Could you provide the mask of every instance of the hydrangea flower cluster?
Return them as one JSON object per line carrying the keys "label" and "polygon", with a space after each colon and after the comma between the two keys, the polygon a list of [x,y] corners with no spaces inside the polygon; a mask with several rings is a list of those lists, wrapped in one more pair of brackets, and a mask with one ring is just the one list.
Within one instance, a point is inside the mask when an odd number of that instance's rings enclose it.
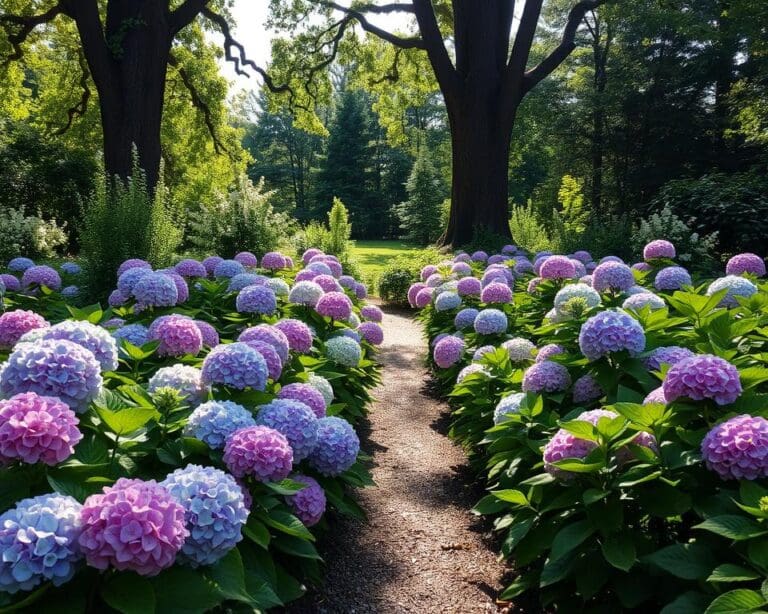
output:
{"label": "hydrangea flower cluster", "polygon": [[701,445],[701,453],[708,469],[717,473],[723,480],[736,479],[754,480],[768,478],[768,420],[762,417],[755,417],[745,414],[732,418],[715,426],[704,438]]}
{"label": "hydrangea flower cluster", "polygon": [[46,340],[66,340],[71,341],[91,351],[100,364],[103,371],[115,371],[118,366],[118,357],[117,346],[113,336],[106,330],[87,321],[66,320],[44,330],[39,339]]}
{"label": "hydrangea flower cluster", "polygon": [[452,310],[458,308],[462,303],[461,298],[457,293],[449,291],[442,292],[435,298],[435,309],[439,312]]}
{"label": "hydrangea flower cluster", "polygon": [[587,403],[595,401],[602,397],[605,393],[601,386],[593,376],[589,374],[585,374],[576,380],[573,385],[572,392],[572,396],[574,403]]}
{"label": "hydrangea flower cluster", "polygon": [[728,276],[716,279],[707,288],[706,295],[710,296],[722,290],[727,290],[726,294],[719,303],[719,306],[728,307],[737,307],[739,304],[737,297],[748,298],[754,295],[758,292],[758,287],[748,279],[740,276],[728,275]]}
{"label": "hydrangea flower cluster", "polygon": [[275,400],[268,404],[260,406],[256,421],[258,425],[266,426],[274,429],[284,435],[290,445],[293,452],[293,462],[298,463],[308,457],[315,448],[317,441],[318,418],[310,407],[302,402],[292,399],[284,398]]}
{"label": "hydrangea flower cluster", "polygon": [[211,256],[204,259],[202,263],[207,272],[208,276],[214,276],[216,266],[224,260],[221,256]]}
{"label": "hydrangea flower cluster", "polygon": [[741,253],[730,258],[726,265],[726,275],[742,275],[746,273],[754,275],[758,277],[762,277],[766,275],[766,268],[765,261],[757,255],[753,253]]}
{"label": "hydrangea flower cluster", "polygon": [[525,392],[532,392],[536,393],[545,392],[555,392],[567,390],[571,383],[571,379],[567,369],[563,365],[550,361],[542,361],[531,366],[525,371],[522,384],[522,390]]}
{"label": "hydrangea flower cluster", "polygon": [[293,400],[300,402],[311,409],[318,419],[325,417],[328,403],[322,393],[318,390],[310,383],[292,383],[282,387],[278,393],[278,399]]}
{"label": "hydrangea flower cluster", "polygon": [[666,304],[663,298],[651,292],[643,292],[629,296],[622,304],[623,309],[638,311],[647,306],[652,310],[661,309],[666,307]]}
{"label": "hydrangea flower cluster", "polygon": [[308,527],[313,526],[319,522],[325,512],[327,502],[324,490],[314,478],[299,474],[295,474],[289,477],[293,480],[306,486],[292,495],[286,496],[286,501],[303,524]]}
{"label": "hydrangea flower cluster", "polygon": [[45,328],[49,327],[49,323],[41,316],[34,312],[25,310],[16,310],[3,313],[0,317],[0,350],[11,350],[21,338],[25,334],[32,330]]}
{"label": "hydrangea flower cluster", "polygon": [[374,305],[364,305],[360,311],[362,316],[364,320],[380,323],[383,321],[383,314],[382,310],[378,307]]}
{"label": "hydrangea flower cluster", "polygon": [[194,259],[185,259],[177,263],[174,268],[177,274],[181,275],[183,277],[188,278],[207,277],[207,272],[202,263]]}
{"label": "hydrangea flower cluster", "polygon": [[122,276],[127,270],[132,269],[140,269],[151,270],[152,266],[147,261],[140,259],[127,259],[118,267],[117,274],[118,277]]}
{"label": "hydrangea flower cluster", "polygon": [[483,309],[478,313],[473,322],[473,326],[476,333],[486,335],[506,333],[508,325],[508,319],[504,312],[497,309]]}
{"label": "hydrangea flower cluster", "polygon": [[21,281],[22,286],[27,289],[44,286],[52,290],[59,290],[62,286],[62,281],[58,272],[54,269],[45,265],[35,265],[24,270]]}
{"label": "hydrangea flower cluster", "polygon": [[727,405],[732,403],[743,393],[738,370],[731,364],[722,358],[712,355],[696,355],[682,360],[672,366],[667,373],[663,386],[664,395],[668,403],[680,398],[687,398],[698,401],[711,398],[717,405]]}
{"label": "hydrangea flower cluster", "polygon": [[375,346],[381,345],[384,340],[384,332],[380,325],[374,322],[363,322],[356,329],[363,339],[369,343]]}
{"label": "hydrangea flower cluster", "polygon": [[338,320],[347,320],[352,313],[352,301],[342,292],[329,292],[320,297],[315,306],[317,313],[323,316]]}
{"label": "hydrangea flower cluster", "polygon": [[245,343],[238,342],[226,345],[219,345],[210,352],[203,361],[202,372],[202,382],[207,385],[219,384],[242,390],[249,387],[261,391],[265,390],[268,374],[267,364],[262,355]]}
{"label": "hydrangea flower cluster", "polygon": [[634,276],[630,267],[623,263],[612,261],[607,261],[597,266],[592,273],[592,288],[599,292],[613,291],[618,292],[624,292],[635,284]]}
{"label": "hydrangea flower cluster", "polygon": [[582,298],[586,303],[587,307],[592,308],[599,306],[601,302],[600,294],[594,289],[588,285],[583,283],[576,283],[574,284],[569,284],[560,289],[555,296],[553,305],[556,309],[560,309],[569,301],[574,298]]}
{"label": "hydrangea flower cluster", "polygon": [[582,325],[579,335],[579,344],[582,354],[591,361],[617,352],[628,351],[633,355],[644,351],[646,339],[642,326],[634,319],[625,313],[614,311],[605,311],[591,317]]}
{"label": "hydrangea flower cluster", "polygon": [[13,292],[17,292],[21,289],[21,285],[19,280],[13,275],[7,274],[0,274],[0,280],[5,285],[5,290]]}
{"label": "hydrangea flower cluster", "polygon": [[87,498],[83,506],[81,515],[83,528],[78,541],[89,565],[102,570],[111,567],[123,571],[129,570],[144,576],[154,576],[173,564],[189,533],[185,526],[184,509],[166,490],[155,482],[121,478],[111,487],[105,487],[102,494],[92,495]]}
{"label": "hydrangea flower cluster", "polygon": [[277,302],[275,293],[268,286],[254,285],[249,285],[240,291],[236,299],[236,308],[239,313],[253,313],[265,315],[272,315],[277,309]]}
{"label": "hydrangea flower cluster", "polygon": [[149,329],[148,336],[150,341],[159,340],[160,344],[157,349],[158,355],[179,357],[187,355],[195,356],[203,349],[202,335],[196,323],[187,317],[171,316],[165,316],[157,319]]}
{"label": "hydrangea flower cluster", "polygon": [[327,340],[325,344],[325,349],[328,359],[340,365],[348,367],[356,367],[359,363],[362,357],[362,348],[355,340],[344,336],[339,336]]}
{"label": "hydrangea flower cluster", "polygon": [[568,279],[576,276],[576,269],[571,259],[565,256],[549,256],[541,263],[538,274],[544,279]]}
{"label": "hydrangea flower cluster", "polygon": [[326,293],[331,292],[341,292],[342,288],[341,284],[331,275],[318,275],[310,280],[319,285]]}
{"label": "hydrangea flower cluster", "polygon": [[221,260],[213,267],[213,275],[217,278],[231,278],[237,275],[245,273],[246,271],[245,267],[239,262],[235,260]]}
{"label": "hydrangea flower cluster", "polygon": [[16,273],[25,271],[35,265],[34,261],[28,258],[22,257],[17,257],[10,260],[7,266],[8,270]]}
{"label": "hydrangea flower cluster", "polygon": [[242,530],[248,518],[248,511],[245,506],[243,491],[233,477],[216,468],[189,465],[172,472],[161,484],[184,509],[184,519],[189,535],[185,541],[179,554],[179,561],[194,567],[213,564],[229,552],[242,538]]}
{"label": "hydrangea flower cluster", "polygon": [[643,361],[646,368],[651,371],[659,371],[664,363],[671,366],[676,364],[682,360],[694,356],[693,352],[687,348],[678,346],[664,346],[653,349],[650,353]]}
{"label": "hydrangea flower cluster", "polygon": [[514,363],[518,363],[528,361],[534,358],[533,354],[535,350],[535,345],[529,340],[521,337],[517,337],[506,341],[501,345],[507,352],[511,361]]}
{"label": "hydrangea flower cluster", "polygon": [[[325,377],[318,375],[311,371],[308,376],[308,384],[320,392],[324,400],[326,407],[333,403],[334,397],[334,391],[332,385]],[[317,417],[323,417],[322,415]]]}
{"label": "hydrangea flower cluster", "polygon": [[247,328],[238,336],[238,341],[248,343],[256,341],[268,344],[275,350],[283,363],[289,362],[289,341],[285,334],[278,328],[274,326],[266,324],[260,324],[256,326]]}
{"label": "hydrangea flower cluster", "polygon": [[85,412],[90,402],[101,392],[102,382],[99,364],[92,352],[75,343],[65,340],[47,340],[32,344],[22,344],[9,357],[0,375],[0,393],[7,397],[24,392],[34,392],[42,396],[58,397],[77,413]]}
{"label": "hydrangea flower cluster", "polygon": [[262,267],[266,269],[277,270],[281,269],[286,268],[287,264],[284,256],[278,252],[268,252],[263,256],[262,261]]}
{"label": "hydrangea flower cluster", "polygon": [[225,443],[223,460],[229,470],[235,477],[242,478],[246,476],[251,476],[260,481],[279,481],[286,478],[290,473],[293,462],[293,452],[286,437],[277,430],[264,426],[257,425],[240,429],[231,434]]}
{"label": "hydrangea flower cluster", "polygon": [[577,437],[565,429],[559,429],[546,445],[543,452],[544,468],[547,473],[561,479],[567,479],[573,476],[574,474],[565,470],[561,469],[554,464],[557,462],[566,459],[582,459],[588,456],[590,452],[596,448],[597,444],[593,441],[582,439]]}
{"label": "hydrangea flower cluster", "polygon": [[681,289],[683,286],[687,286],[692,284],[691,276],[685,268],[677,266],[669,266],[658,271],[654,280],[654,286],[657,290],[672,291]]}
{"label": "hydrangea flower cluster", "polygon": [[198,406],[190,416],[184,428],[184,434],[202,441],[212,449],[223,449],[227,439],[231,434],[240,429],[256,425],[252,414],[245,407],[230,401],[209,401]]}
{"label": "hydrangea flower cluster", "polygon": [[289,294],[289,301],[294,304],[309,306],[314,307],[320,299],[324,293],[323,287],[312,281],[299,281],[294,285]]}
{"label": "hydrangea flower cluster", "polygon": [[201,333],[203,341],[203,345],[209,347],[216,347],[219,343],[219,335],[217,330],[210,323],[200,320],[196,320],[194,321]]}
{"label": "hydrangea flower cluster", "polygon": [[[457,293],[461,296],[480,296],[482,289],[482,284],[480,280],[474,277],[464,277],[457,282]],[[411,288],[416,288],[420,284],[416,284]],[[409,300],[413,305],[413,301],[410,301],[410,290],[409,292]],[[417,290],[423,289],[422,287]]]}
{"label": "hydrangea flower cluster", "polygon": [[179,293],[175,282],[170,276],[162,273],[154,273],[148,272],[140,277],[133,287],[133,294],[138,304],[144,307],[168,307],[176,305],[179,299]]}
{"label": "hydrangea flower cluster", "polygon": [[495,408],[493,420],[495,425],[500,424],[509,420],[508,414],[515,414],[519,412],[522,403],[526,396],[525,393],[519,392],[517,393],[513,393],[501,399]]}
{"label": "hydrangea flower cluster", "polygon": [[177,364],[172,366],[159,368],[149,380],[147,388],[148,392],[154,393],[163,388],[171,388],[177,391],[185,402],[194,408],[201,403],[208,394],[209,390],[207,386],[202,383],[202,374],[200,370],[188,365]]}
{"label": "hydrangea flower cluster", "polygon": [[645,245],[643,252],[643,258],[647,261],[658,259],[674,259],[676,256],[676,251],[674,246],[671,242],[661,239],[654,240]]}
{"label": "hydrangea flower cluster", "polygon": [[246,267],[258,267],[258,260],[256,256],[251,252],[247,251],[242,251],[235,255],[234,259],[241,264]]}
{"label": "hydrangea flower cluster", "polygon": [[129,324],[119,328],[112,332],[112,336],[116,339],[124,339],[133,345],[140,347],[148,342],[148,328],[140,324]]}
{"label": "hydrangea flower cluster", "polygon": [[482,289],[480,296],[481,302],[488,304],[504,304],[512,302],[512,290],[507,284],[494,281]]}
{"label": "hydrangea flower cluster", "polygon": [[465,350],[465,342],[460,338],[453,336],[446,336],[435,345],[433,349],[433,359],[436,365],[441,368],[448,368],[457,363],[461,358]]}
{"label": "hydrangea flower cluster", "polygon": [[477,309],[471,308],[464,308],[457,313],[454,319],[454,326],[459,330],[473,327],[474,322],[479,312]]}
{"label": "hydrangea flower cluster", "polygon": [[294,319],[285,319],[274,324],[274,328],[282,332],[287,339],[290,350],[303,354],[307,353],[311,350],[314,336],[311,329],[302,321]]}
{"label": "hydrangea flower cluster", "polygon": [[321,474],[327,476],[334,476],[339,475],[348,469],[355,463],[360,447],[360,443],[357,435],[348,421],[338,417],[334,416],[318,419],[317,443],[309,458],[310,465]]}
{"label": "hydrangea flower cluster", "polygon": [[260,275],[252,273],[241,273],[230,278],[227,289],[228,292],[238,292],[247,287],[253,285],[266,285],[266,278]]}
{"label": "hydrangea flower cluster", "polygon": [[81,519],[81,505],[72,497],[55,494],[46,494],[19,501],[16,506],[0,515],[0,591],[13,594],[19,591],[30,591],[42,583],[49,581],[55,586],[60,586],[72,578],[82,557],[78,544],[82,526]]}
{"label": "hydrangea flower cluster", "polygon": [[74,453],[74,446],[83,438],[77,426],[79,421],[72,410],[64,403],[57,398],[40,396],[33,392],[29,392],[16,395],[6,400],[0,400],[0,465],[7,461],[19,461],[30,464],[41,462],[51,467],[63,461]]}
{"label": "hydrangea flower cluster", "polygon": [[477,363],[472,363],[462,369],[458,374],[456,378],[456,382],[457,384],[462,382],[468,377],[473,374],[480,373],[490,377],[490,374],[486,368],[482,365]]}
{"label": "hydrangea flower cluster", "polygon": [[282,373],[283,365],[282,361],[280,357],[272,346],[264,342],[254,340],[246,342],[246,343],[260,354],[264,359],[267,365],[268,377],[273,380],[277,381],[280,377]]}
{"label": "hydrangea flower cluster", "polygon": [[552,343],[545,345],[539,349],[536,355],[535,362],[541,362],[545,360],[549,360],[553,356],[565,354],[565,349],[561,345]]}

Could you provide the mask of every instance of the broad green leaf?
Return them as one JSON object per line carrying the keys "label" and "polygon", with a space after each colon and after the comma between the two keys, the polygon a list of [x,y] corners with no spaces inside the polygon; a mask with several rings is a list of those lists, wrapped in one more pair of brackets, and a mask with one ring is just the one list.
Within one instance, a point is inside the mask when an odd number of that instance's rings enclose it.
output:
{"label": "broad green leaf", "polygon": [[506,537],[502,545],[502,550],[507,556],[514,550],[517,545],[528,533],[533,525],[534,519],[531,518],[515,521],[509,529]]}
{"label": "broad green leaf", "polygon": [[506,502],[521,506],[526,506],[530,504],[525,494],[518,490],[507,489],[509,490],[504,490],[490,491],[496,498]]}
{"label": "broad green leaf", "polygon": [[693,591],[689,591],[684,593],[668,604],[661,610],[660,614],[701,614],[712,600],[711,596]]}
{"label": "broad green leaf", "polygon": [[723,594],[714,599],[706,610],[704,614],[744,614],[755,610],[765,605],[766,601],[764,597],[756,591],[744,589],[737,589]]}
{"label": "broad green leaf", "polygon": [[322,560],[317,550],[313,544],[305,539],[295,537],[288,535],[280,535],[272,542],[274,547],[279,550],[292,556],[316,560]]}
{"label": "broad green leaf", "polygon": [[252,515],[250,515],[243,530],[244,534],[261,547],[266,549],[270,543],[271,537],[268,528],[261,522]]}
{"label": "broad green leaf", "polygon": [[581,439],[591,441],[598,441],[598,434],[594,426],[590,422],[579,420],[571,420],[573,421],[561,422],[560,427]]}
{"label": "broad green leaf", "polygon": [[156,410],[153,408],[130,407],[117,411],[113,411],[104,407],[96,407],[96,411],[98,415],[110,431],[118,435],[123,435],[131,433],[143,427],[153,419],[156,415]]}
{"label": "broad green leaf", "polygon": [[608,563],[612,566],[627,572],[634,564],[636,557],[636,551],[634,543],[631,536],[626,533],[611,533],[603,542],[601,546],[603,555]]}
{"label": "broad green leaf", "polygon": [[201,571],[179,566],[174,566],[155,577],[152,581],[154,585],[157,602],[155,611],[165,614],[201,614],[211,609],[220,603],[222,599],[221,595],[215,583],[205,577]]}
{"label": "broad green leaf", "polygon": [[768,528],[744,516],[730,515],[721,515],[710,518],[699,524],[694,526],[694,528],[703,529],[730,539],[738,541],[760,536],[768,534]]}
{"label": "broad green leaf", "polygon": [[246,603],[253,604],[254,600],[249,594],[246,588],[245,581],[245,574],[241,556],[237,548],[233,548],[221,559],[206,569],[206,575],[215,585],[220,594],[227,599],[230,599]]}
{"label": "broad green leaf", "polygon": [[707,579],[708,582],[737,582],[750,581],[758,578],[761,576],[754,571],[738,565],[732,564],[723,564],[715,568],[712,573]]}
{"label": "broad green leaf", "polygon": [[101,596],[108,605],[124,614],[151,614],[155,611],[156,601],[154,588],[149,580],[131,572],[119,572],[110,577],[101,587]]}
{"label": "broad green leaf", "polygon": [[673,544],[644,557],[643,560],[660,568],[676,577],[691,580],[702,579],[709,576],[717,562],[709,548],[700,544],[694,543],[690,544]]}
{"label": "broad green leaf", "polygon": [[558,532],[553,541],[550,553],[550,560],[555,561],[576,548],[593,534],[596,530],[589,520],[582,520],[573,523],[563,528]]}
{"label": "broad green leaf", "polygon": [[273,509],[268,512],[263,514],[259,514],[259,518],[266,524],[284,533],[313,541],[315,539],[311,532],[306,527],[296,516],[286,511],[278,509]]}

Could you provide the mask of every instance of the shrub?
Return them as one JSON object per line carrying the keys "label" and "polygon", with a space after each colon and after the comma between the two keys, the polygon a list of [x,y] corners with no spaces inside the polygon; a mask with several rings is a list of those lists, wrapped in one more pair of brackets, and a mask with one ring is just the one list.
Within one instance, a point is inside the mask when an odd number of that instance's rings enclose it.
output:
{"label": "shrub", "polygon": [[333,204],[331,209],[328,214],[328,226],[329,232],[323,250],[342,259],[349,252],[350,239],[352,231],[352,226],[349,220],[349,215],[347,209],[339,198],[334,197]]}
{"label": "shrub", "polygon": [[55,255],[67,242],[67,237],[64,226],[59,226],[55,220],[46,221],[37,216],[27,216],[23,208],[19,209],[8,209],[0,211],[0,226],[3,230],[3,239],[0,243],[0,260],[5,262],[20,254],[33,258],[49,258]]}
{"label": "shrub", "polygon": [[427,245],[435,241],[439,236],[442,229],[438,222],[441,218],[443,195],[442,177],[432,162],[432,157],[427,147],[422,145],[406,185],[408,200],[397,206],[397,213],[401,222],[401,227],[405,232],[405,238],[416,242],[421,245]]}
{"label": "shrub", "polygon": [[532,205],[529,201],[527,205],[513,206],[510,221],[510,228],[515,244],[532,252],[535,252],[543,250],[552,249],[553,243],[547,232],[546,228],[539,220]]}
{"label": "shrub", "polygon": [[407,256],[400,256],[387,266],[378,278],[378,285],[379,297],[387,303],[402,305],[408,305],[408,290],[411,284],[418,280],[421,268],[435,261],[440,256],[435,249],[418,250],[410,251]]}

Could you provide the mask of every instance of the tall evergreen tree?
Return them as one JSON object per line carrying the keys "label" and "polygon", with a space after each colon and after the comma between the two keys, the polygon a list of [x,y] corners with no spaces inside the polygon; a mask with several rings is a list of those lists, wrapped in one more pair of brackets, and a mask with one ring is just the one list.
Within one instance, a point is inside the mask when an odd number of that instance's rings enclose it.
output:
{"label": "tall evergreen tree", "polygon": [[426,146],[422,146],[417,157],[407,183],[408,199],[397,207],[401,222],[401,226],[406,233],[406,238],[417,242],[422,245],[426,245],[437,240],[443,230],[440,221],[441,205],[444,198],[444,188],[441,175],[432,162],[431,154]]}

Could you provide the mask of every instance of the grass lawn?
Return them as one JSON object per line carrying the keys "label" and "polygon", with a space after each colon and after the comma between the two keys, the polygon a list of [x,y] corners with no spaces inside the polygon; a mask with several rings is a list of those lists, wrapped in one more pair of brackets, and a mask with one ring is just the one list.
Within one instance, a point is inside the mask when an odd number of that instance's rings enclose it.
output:
{"label": "grass lawn", "polygon": [[[356,241],[352,251],[352,255],[359,265],[364,277],[370,283],[377,278],[392,259],[419,248],[400,241],[392,240],[377,240],[365,241]],[[369,290],[376,291],[372,285]]]}

